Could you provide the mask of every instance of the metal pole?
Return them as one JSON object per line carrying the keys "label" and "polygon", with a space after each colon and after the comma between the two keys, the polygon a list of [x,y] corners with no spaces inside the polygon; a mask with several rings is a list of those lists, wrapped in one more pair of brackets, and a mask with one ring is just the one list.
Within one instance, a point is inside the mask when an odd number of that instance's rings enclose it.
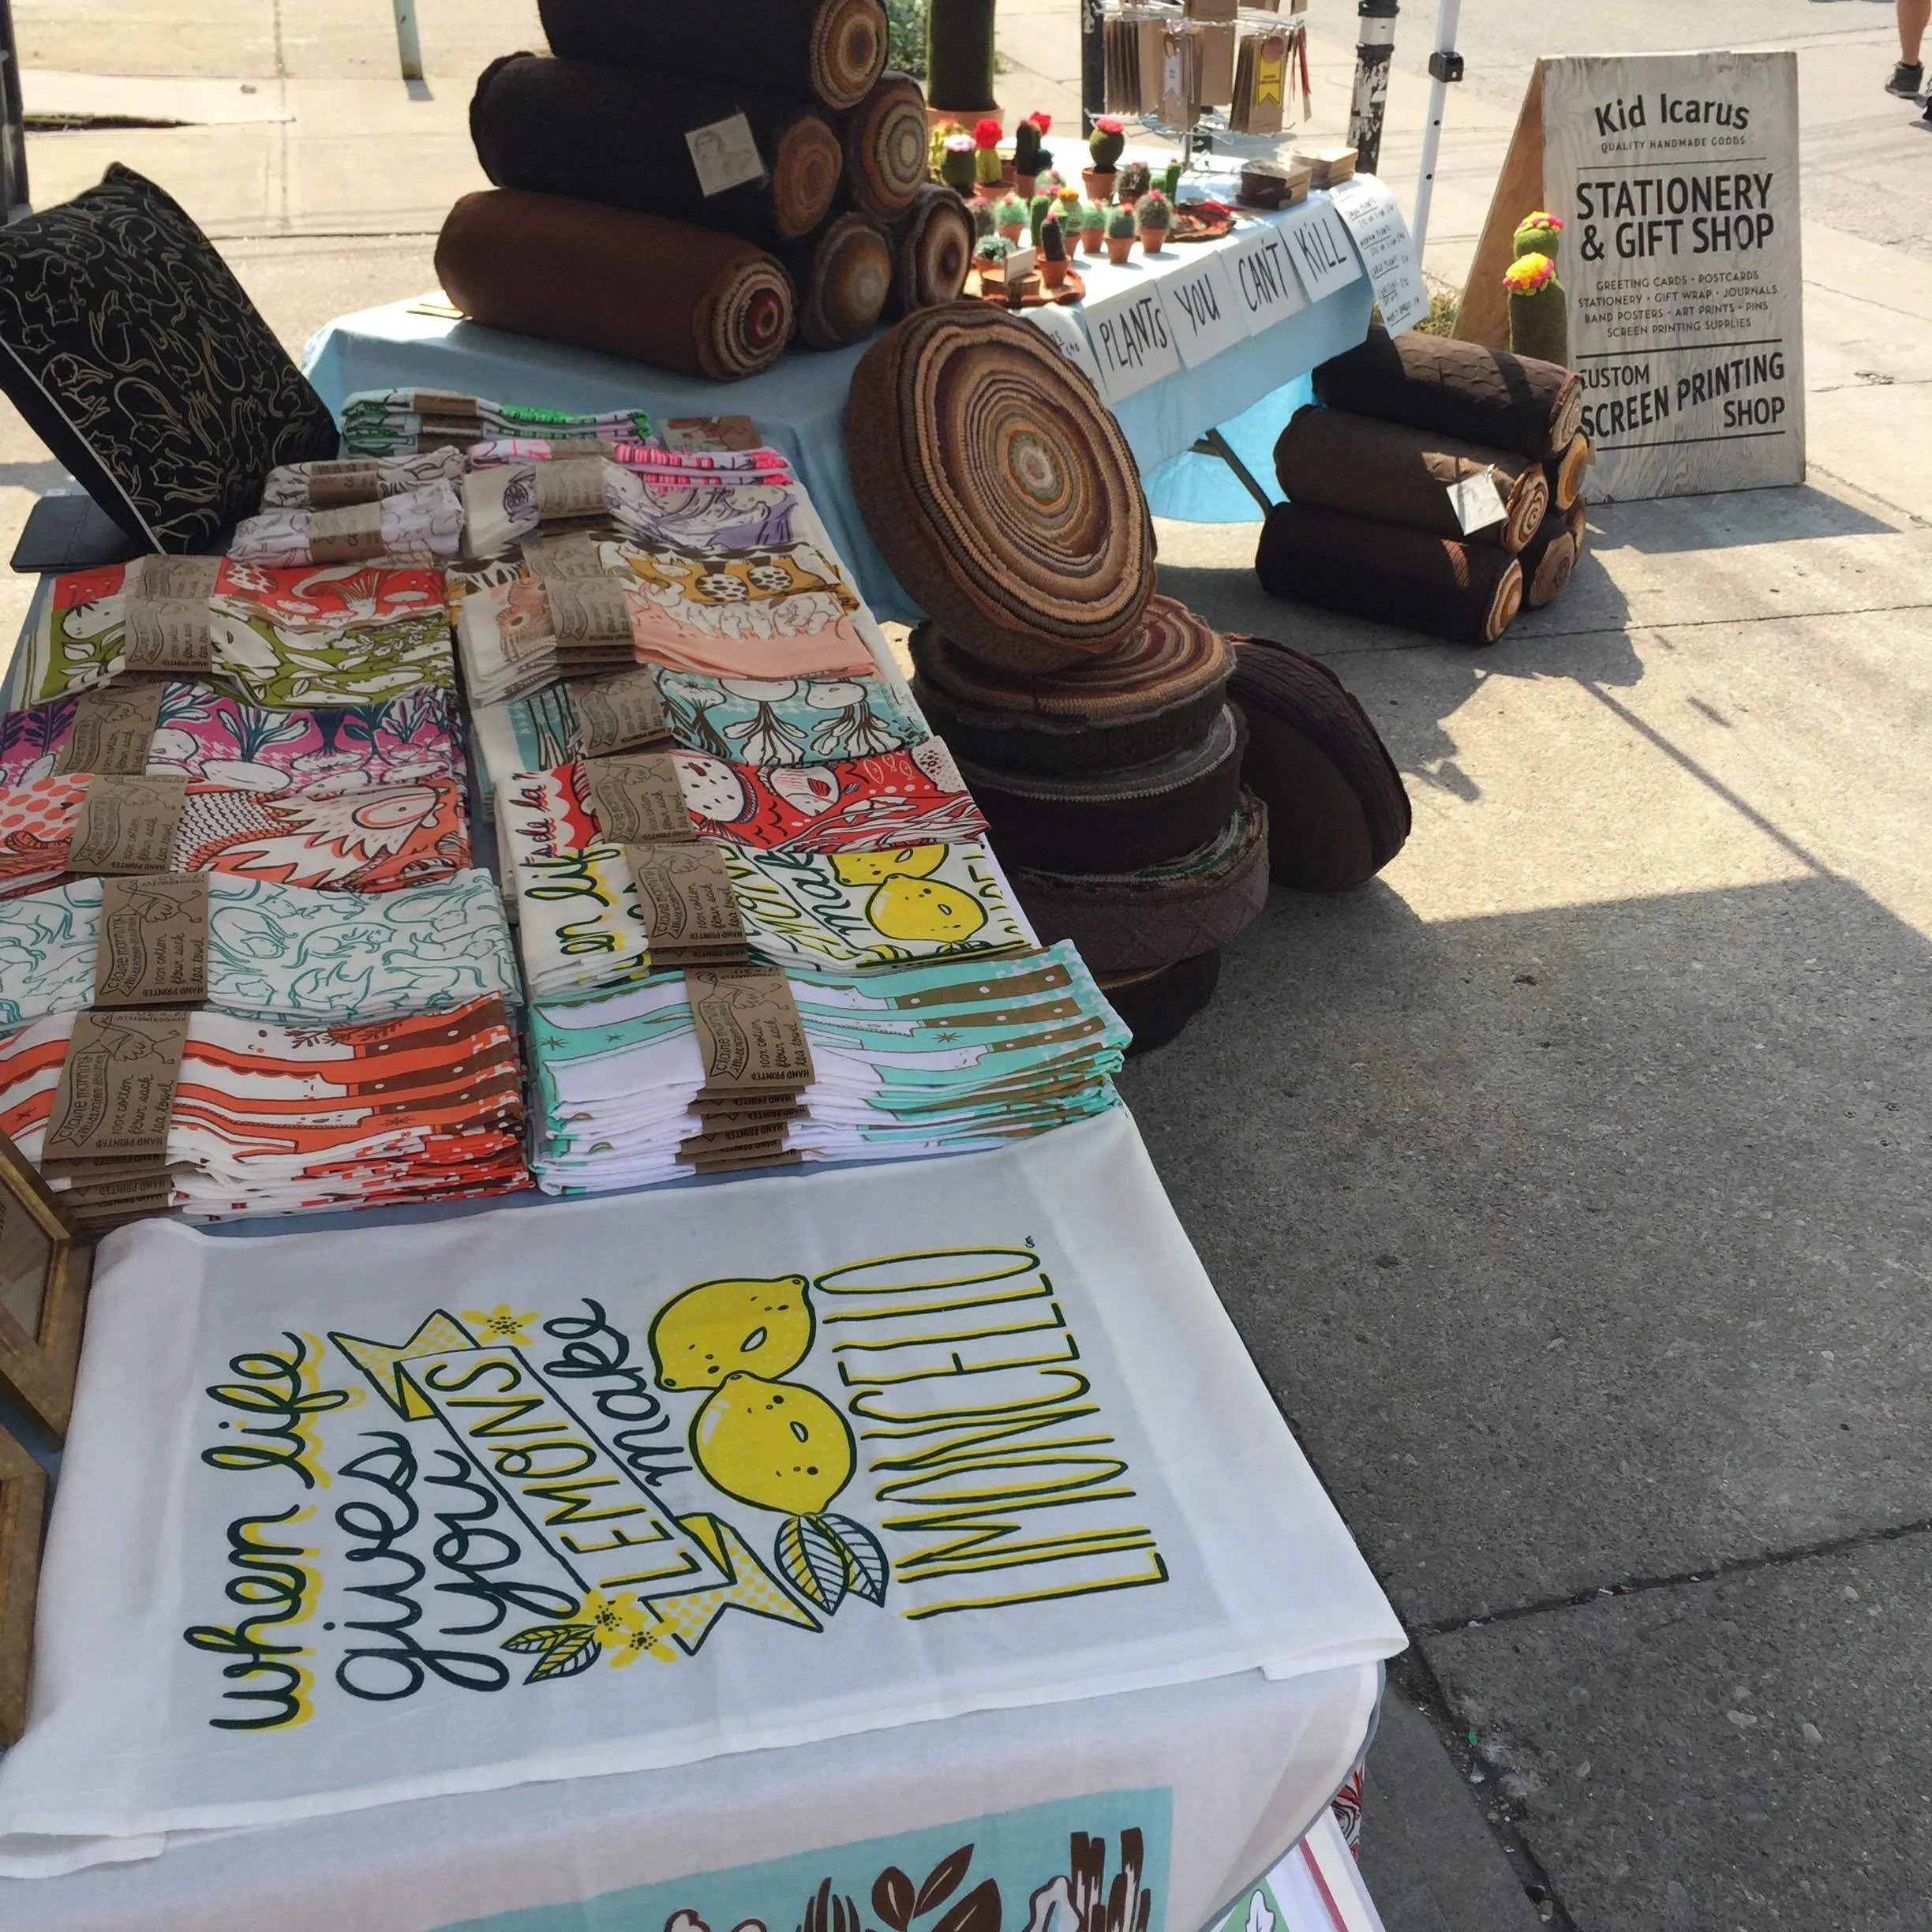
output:
{"label": "metal pole", "polygon": [[415,0],[392,0],[401,73],[405,81],[421,81],[425,78],[415,9]]}
{"label": "metal pole", "polygon": [[1422,257],[1430,218],[1433,185],[1449,84],[1463,78],[1463,60],[1454,49],[1462,0],[1438,0],[1434,48],[1429,63],[1432,90],[1411,228],[1417,263]]}
{"label": "metal pole", "polygon": [[[1106,62],[1104,34],[1104,0],[1080,0],[1083,133],[1091,133],[1095,118],[1105,112]],[[1065,178],[1073,178],[1062,170]]]}
{"label": "metal pole", "polygon": [[1400,0],[1358,0],[1357,58],[1349,139],[1357,152],[1358,170],[1372,174],[1377,170],[1392,50]]}

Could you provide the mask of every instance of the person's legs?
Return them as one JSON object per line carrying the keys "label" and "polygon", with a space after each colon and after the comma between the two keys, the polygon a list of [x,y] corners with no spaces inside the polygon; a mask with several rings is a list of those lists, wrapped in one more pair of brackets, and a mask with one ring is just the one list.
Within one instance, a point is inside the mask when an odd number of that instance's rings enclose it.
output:
{"label": "person's legs", "polygon": [[1932,0],[1895,0],[1901,57],[1886,85],[1889,92],[1912,99],[1919,94],[1924,75],[1919,58],[1922,43],[1932,12]]}

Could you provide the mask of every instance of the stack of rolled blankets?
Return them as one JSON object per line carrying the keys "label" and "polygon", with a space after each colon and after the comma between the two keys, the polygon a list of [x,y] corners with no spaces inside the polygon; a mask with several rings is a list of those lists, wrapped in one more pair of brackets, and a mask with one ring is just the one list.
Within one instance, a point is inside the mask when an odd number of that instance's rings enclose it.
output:
{"label": "stack of rolled blankets", "polygon": [[1436,335],[1372,331],[1365,342],[1313,372],[1317,404],[1297,411],[1275,449],[1277,477],[1289,500],[1268,513],[1256,562],[1263,588],[1282,598],[1478,646],[1495,642],[1522,608],[1546,605],[1563,590],[1583,547],[1586,519],[1582,489],[1590,447],[1581,432],[1581,378],[1560,366]]}
{"label": "stack of rolled blankets", "polygon": [[506,54],[483,70],[470,107],[470,126],[478,157],[494,188],[459,200],[444,226],[435,258],[443,286],[454,304],[478,321],[725,382],[766,369],[794,339],[833,348],[867,336],[890,301],[906,307],[953,299],[963,286],[973,241],[971,219],[957,193],[929,184],[927,114],[918,83],[886,67],[889,23],[876,0],[540,0],[552,55]]}

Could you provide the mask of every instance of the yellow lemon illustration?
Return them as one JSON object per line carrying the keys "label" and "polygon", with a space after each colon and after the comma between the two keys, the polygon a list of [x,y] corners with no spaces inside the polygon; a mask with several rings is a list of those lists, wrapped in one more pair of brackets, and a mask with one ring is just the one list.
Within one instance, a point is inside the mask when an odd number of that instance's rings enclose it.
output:
{"label": "yellow lemon illustration", "polygon": [[865,912],[870,922],[885,938],[903,941],[956,942],[968,938],[987,922],[984,908],[970,895],[944,882],[904,877],[887,878],[869,897]]}
{"label": "yellow lemon illustration", "polygon": [[884,852],[830,856],[833,873],[841,882],[848,885],[874,885],[894,877],[923,878],[938,869],[945,859],[946,848],[942,844],[930,844]]}
{"label": "yellow lemon illustration", "polygon": [[811,1346],[815,1322],[807,1295],[807,1278],[796,1274],[769,1279],[724,1279],[699,1284],[684,1291],[660,1309],[649,1331],[648,1342],[659,1385],[666,1390],[716,1387],[728,1375],[741,1371],[773,1380],[799,1365]]}
{"label": "yellow lemon illustration", "polygon": [[774,1381],[740,1372],[728,1374],[700,1409],[692,1425],[690,1448],[699,1467],[713,1485],[743,1502],[795,1515],[816,1515],[848,1482],[854,1469],[854,1442],[844,1418],[833,1404],[810,1387]]}

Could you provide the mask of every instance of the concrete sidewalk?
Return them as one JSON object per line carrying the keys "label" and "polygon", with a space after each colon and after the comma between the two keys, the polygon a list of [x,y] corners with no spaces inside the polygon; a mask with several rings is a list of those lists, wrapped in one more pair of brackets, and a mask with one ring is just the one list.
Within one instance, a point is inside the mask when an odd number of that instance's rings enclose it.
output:
{"label": "concrete sidewalk", "polygon": [[[1928,1013],[1932,936],[1932,489],[1920,458],[1932,354],[1932,146],[1881,94],[1889,11],[1867,0],[1629,0],[1613,10],[1559,0],[1510,12],[1470,0],[1463,28],[1472,80],[1453,96],[1427,262],[1445,282],[1462,275],[1530,66],[1539,47],[1798,43],[1806,131],[1809,485],[1799,489],[1604,509],[1571,593],[1479,655],[1271,602],[1252,578],[1253,526],[1163,526],[1163,585],[1226,627],[1276,635],[1330,657],[1372,710],[1410,784],[1416,832],[1381,880],[1339,900],[1280,893],[1228,960],[1215,1008],[1124,1083],[1178,1205],[1252,1350],[1413,1634],[1372,1767],[1364,1864],[1392,1932],[1500,1932],[1518,1923],[1639,1932],[1915,1931],[1932,1923],[1931,1740],[1923,1666],[1932,1578],[1932,1408],[1926,1369]],[[161,181],[204,222],[291,348],[331,315],[429,287],[432,234],[454,196],[481,183],[463,127],[470,78],[495,54],[541,42],[527,0],[424,0],[426,85],[402,86],[383,1],[194,0],[157,31],[152,0],[15,0],[29,76],[118,74],[151,108],[170,77],[234,83],[279,118],[33,136],[36,200],[59,200],[122,158]],[[1077,40],[1073,0],[1002,0],[1003,101],[1077,140]],[[1426,7],[1404,9],[1383,172],[1406,203],[1420,141]],[[1315,0],[1316,138],[1342,131],[1354,9]],[[0,410],[0,543],[58,473],[11,414]],[[17,623],[28,585],[0,578],[0,626]]]}

